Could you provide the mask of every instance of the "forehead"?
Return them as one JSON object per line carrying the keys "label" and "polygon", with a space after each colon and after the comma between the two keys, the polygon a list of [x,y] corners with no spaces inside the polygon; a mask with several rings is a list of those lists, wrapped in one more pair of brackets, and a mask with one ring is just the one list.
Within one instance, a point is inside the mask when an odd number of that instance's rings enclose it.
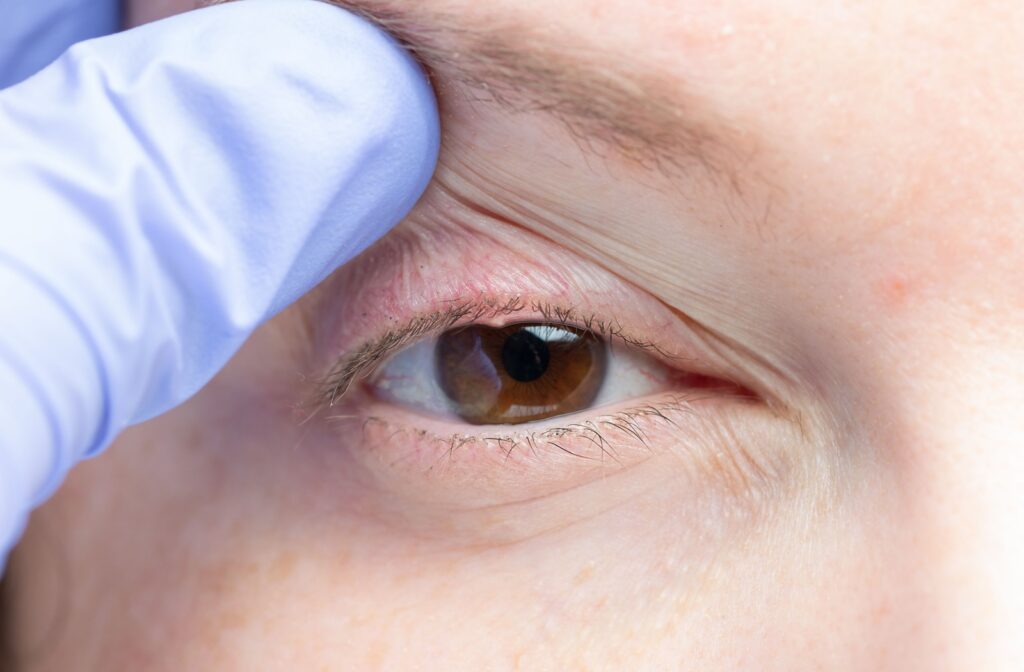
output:
{"label": "forehead", "polygon": [[[552,71],[564,70],[564,60],[587,65],[590,72],[606,73],[625,89],[636,88],[635,117],[644,114],[655,97],[676,101],[675,112],[685,119],[717,119],[738,141],[735,153],[754,158],[747,167],[793,189],[810,186],[799,198],[810,207],[817,207],[820,194],[832,194],[827,205],[856,200],[902,218],[906,198],[936,195],[948,211],[950,192],[931,194],[927,185],[965,184],[964,170],[951,174],[949,167],[968,161],[976,180],[986,175],[1003,136],[1021,133],[1020,100],[1024,91],[1019,74],[998,64],[1021,61],[1024,5],[1013,13],[987,3],[846,1],[835,2],[723,0],[717,2],[565,0],[555,3],[532,0],[369,2],[362,6],[387,8],[400,14],[415,6],[416,20],[429,30],[454,27],[441,35],[439,51],[464,64],[474,61],[474,47],[496,43],[539,52]],[[879,192],[881,175],[891,177]],[[579,69],[564,76],[577,78]]]}
{"label": "forehead", "polygon": [[[447,129],[449,167],[478,191],[497,191],[511,218],[598,258],[673,305],[710,322],[723,322],[715,313],[773,309],[787,286],[802,300],[819,293],[825,316],[836,310],[835,296],[861,301],[857,293],[883,280],[895,260],[911,286],[955,283],[960,271],[972,275],[978,270],[959,265],[962,259],[1011,255],[1012,246],[991,231],[1020,229],[1013,206],[1021,160],[1006,139],[1023,137],[1020,76],[998,66],[1008,53],[1024,63],[1020,34],[1024,5],[1012,19],[989,5],[966,2],[661,2],[496,0],[488,2],[416,2],[412,26],[441,31],[426,59],[437,71],[449,114]],[[548,50],[551,71],[563,69],[562,55],[592,71],[611,73],[626,91],[632,82],[659,82],[658,94],[678,100],[678,115],[728,129],[728,158],[741,198],[730,198],[719,183],[687,177],[648,181],[641,171],[602,173],[607,167],[575,151],[591,137],[561,133],[538,114],[509,115],[477,94],[444,96],[448,76],[474,59],[478,46],[496,42]],[[636,85],[636,115],[649,110],[652,87]],[[828,258],[831,272],[822,276],[820,261]],[[401,14],[412,3],[390,3]]]}

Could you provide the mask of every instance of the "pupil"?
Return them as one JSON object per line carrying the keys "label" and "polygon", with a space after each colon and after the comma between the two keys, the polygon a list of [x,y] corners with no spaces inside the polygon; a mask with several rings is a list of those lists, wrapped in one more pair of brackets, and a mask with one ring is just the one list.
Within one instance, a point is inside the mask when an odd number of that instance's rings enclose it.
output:
{"label": "pupil", "polygon": [[529,382],[540,378],[548,369],[550,358],[550,351],[544,340],[529,331],[522,329],[507,337],[502,349],[502,362],[506,371],[510,377],[519,382]]}

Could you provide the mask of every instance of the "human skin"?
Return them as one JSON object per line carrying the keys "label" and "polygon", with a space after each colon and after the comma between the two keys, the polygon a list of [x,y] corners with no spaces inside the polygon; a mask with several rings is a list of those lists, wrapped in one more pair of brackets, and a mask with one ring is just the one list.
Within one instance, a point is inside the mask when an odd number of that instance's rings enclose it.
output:
{"label": "human skin", "polygon": [[[648,2],[609,0],[415,0],[468,22],[512,16],[519,26],[537,26],[600,66],[627,62],[677,84],[694,106],[683,113],[729,128],[725,180],[692,163],[660,169],[609,146],[595,149],[548,112],[500,104],[452,79],[444,62],[432,68],[443,112],[444,143],[438,176],[418,207],[389,238],[260,330],[201,395],[176,410],[127,432],[105,455],[78,468],[56,498],[37,512],[11,563],[6,596],[8,636],[24,670],[104,669],[1011,670],[1024,655],[1024,292],[1024,115],[1024,4],[970,2]],[[741,385],[755,398],[713,400],[645,426],[646,446],[613,433],[615,460],[572,459],[543,447],[506,457],[484,442],[447,454],[409,424],[445,425],[362,396],[313,414],[309,400],[325,370],[347,347],[410,317],[410,304],[464,297],[501,300],[511,294],[594,313],[692,359],[706,374]],[[691,359],[668,358],[667,366],[686,368]]]}

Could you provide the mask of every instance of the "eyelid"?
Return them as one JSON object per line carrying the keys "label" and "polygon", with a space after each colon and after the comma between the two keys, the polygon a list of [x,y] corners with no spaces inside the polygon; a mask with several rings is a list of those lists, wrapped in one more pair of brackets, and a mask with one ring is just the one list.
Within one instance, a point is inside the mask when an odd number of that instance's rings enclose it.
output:
{"label": "eyelid", "polygon": [[335,275],[309,305],[312,349],[309,354],[309,384],[303,386],[295,409],[308,419],[339,402],[354,380],[368,375],[391,354],[416,340],[474,321],[487,326],[504,326],[514,321],[547,321],[605,333],[610,341],[650,355],[675,373],[712,377],[750,390],[750,378],[737,361],[728,345],[655,295],[560,246],[516,227],[467,225],[462,220],[469,215],[458,207],[433,207],[425,208]]}
{"label": "eyelid", "polygon": [[502,302],[486,299],[480,299],[454,303],[446,308],[415,317],[398,328],[390,329],[380,336],[364,343],[340,359],[322,380],[318,387],[315,402],[315,408],[334,406],[342,399],[354,381],[367,377],[391,355],[422,338],[437,335],[452,328],[472,324],[488,324],[492,326],[504,326],[499,320],[515,317],[517,322],[526,319],[548,322],[555,325],[575,327],[594,333],[608,340],[611,344],[620,343],[636,350],[650,353],[665,361],[677,361],[685,358],[674,354],[656,342],[634,336],[617,322],[603,319],[589,313],[581,314],[579,310],[544,302],[534,302],[528,305],[517,295]]}
{"label": "eyelid", "polygon": [[775,455],[752,446],[740,449],[733,445],[764,434],[765,415],[756,400],[723,389],[666,393],[604,409],[555,418],[530,425],[506,426],[459,426],[454,434],[450,423],[386,402],[376,400],[359,385],[341,413],[325,416],[361,469],[368,470],[368,481],[387,492],[387,501],[406,502],[400,510],[418,510],[440,505],[442,511],[511,504],[565,492],[596,479],[607,480],[657,456],[684,469],[694,493],[704,491],[713,483],[741,493],[755,485],[754,480],[768,480],[784,470],[785,454]]}

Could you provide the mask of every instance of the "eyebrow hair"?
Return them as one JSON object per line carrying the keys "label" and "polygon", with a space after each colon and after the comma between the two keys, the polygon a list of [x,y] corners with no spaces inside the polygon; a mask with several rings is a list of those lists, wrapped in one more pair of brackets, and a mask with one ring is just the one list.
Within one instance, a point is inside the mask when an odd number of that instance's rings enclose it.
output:
{"label": "eyebrow hair", "polygon": [[419,0],[325,0],[375,22],[402,43],[434,75],[435,85],[443,85],[445,79],[455,82],[481,100],[492,101],[516,112],[547,112],[560,120],[584,150],[602,156],[611,151],[646,168],[656,168],[668,173],[699,165],[713,178],[723,179],[737,189],[737,178],[732,169],[737,157],[738,135],[730,125],[708,113],[709,106],[684,88],[679,78],[643,69],[623,58],[609,58],[608,52],[579,38],[536,23],[530,24],[508,12],[472,18],[465,14],[432,9]]}

